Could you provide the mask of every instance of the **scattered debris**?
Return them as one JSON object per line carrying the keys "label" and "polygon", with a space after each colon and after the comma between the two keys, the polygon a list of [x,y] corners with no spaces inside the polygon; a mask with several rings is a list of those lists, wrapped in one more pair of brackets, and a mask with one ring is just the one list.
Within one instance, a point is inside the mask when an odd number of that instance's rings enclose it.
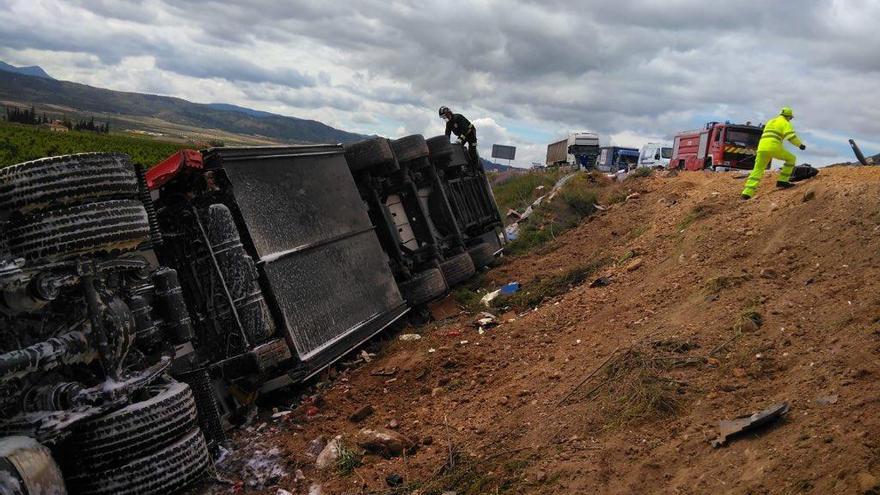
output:
{"label": "scattered debris", "polygon": [[287,475],[281,464],[282,458],[281,451],[276,446],[268,450],[256,449],[250,459],[248,459],[244,467],[244,478],[248,487],[255,489],[261,489],[275,485],[281,479]]}
{"label": "scattered debris", "polygon": [[480,301],[484,306],[489,307],[491,306],[491,302],[495,299],[501,294],[501,290],[499,289],[488,293],[482,297]]}
{"label": "scattered debris", "polygon": [[337,435],[328,443],[318,456],[315,463],[316,467],[322,470],[335,467],[340,456],[341,451],[342,435]]}
{"label": "scattered debris", "polygon": [[359,353],[360,358],[364,360],[364,362],[369,363],[371,362],[373,357],[375,357],[375,354],[369,353],[365,350],[363,350]]}
{"label": "scattered debris", "polygon": [[428,304],[428,309],[431,314],[431,317],[436,321],[440,321],[457,316],[461,311],[457,304],[453,295],[449,294],[441,300],[434,302]]}
{"label": "scattered debris", "polygon": [[506,284],[499,289],[501,294],[507,295],[512,294],[518,292],[520,288],[520,284],[514,281]]}
{"label": "scattered debris", "polygon": [[354,412],[349,416],[349,420],[356,423],[361,421],[365,419],[374,413],[374,409],[372,405],[367,404],[363,406]]}
{"label": "scattered debris", "polygon": [[739,417],[732,420],[723,420],[719,421],[719,437],[711,441],[711,445],[716,448],[723,446],[729,438],[748,431],[751,431],[774,422],[778,420],[790,411],[790,405],[787,401],[771,406],[764,410],[748,416]]}
{"label": "scattered debris", "polygon": [[388,369],[384,368],[374,371],[369,374],[372,376],[393,376],[397,373],[398,369],[396,367],[388,368]]}
{"label": "scattered debris", "polygon": [[611,280],[607,277],[602,276],[596,279],[592,282],[591,282],[589,286],[590,288],[605,287],[609,285]]}
{"label": "scattered debris", "polygon": [[292,414],[293,411],[287,410],[282,410],[284,411],[279,411],[272,414],[271,419],[276,419],[283,418],[291,414]]}
{"label": "scattered debris", "polygon": [[815,402],[819,405],[829,405],[836,404],[840,397],[836,394],[830,394],[832,395],[821,396],[815,399]]}
{"label": "scattered debris", "polygon": [[326,438],[323,436],[318,436],[318,437],[310,441],[305,450],[305,456],[312,459],[316,459],[324,449],[327,444]]}
{"label": "scattered debris", "polygon": [[627,264],[625,269],[628,271],[634,271],[638,269],[642,266],[643,262],[642,258],[636,258]]}
{"label": "scattered debris", "polygon": [[411,334],[402,334],[399,338],[399,340],[404,341],[415,341],[419,340],[423,337],[422,336],[418,334],[414,334],[410,333]]}
{"label": "scattered debris", "polygon": [[486,329],[498,325],[498,319],[495,315],[486,312],[482,312],[477,315],[473,322],[473,325],[481,329]]}
{"label": "scattered debris", "polygon": [[397,487],[402,485],[404,481],[402,476],[398,474],[393,473],[386,476],[386,484],[390,487]]}
{"label": "scattered debris", "polygon": [[309,488],[308,493],[308,495],[323,495],[322,485],[317,483],[313,483]]}
{"label": "scattered debris", "polygon": [[274,495],[293,495],[292,492],[288,491],[284,489],[279,488],[276,492],[276,494]]}
{"label": "scattered debris", "polygon": [[412,440],[400,433],[384,428],[376,428],[372,429],[366,428],[358,432],[355,441],[358,446],[369,452],[389,458],[398,456],[406,452],[412,451],[416,448],[416,444]]}
{"label": "scattered debris", "polygon": [[640,194],[641,193],[635,192],[631,194],[630,193],[627,197],[626,195],[625,201],[629,201],[631,200],[640,198]]}

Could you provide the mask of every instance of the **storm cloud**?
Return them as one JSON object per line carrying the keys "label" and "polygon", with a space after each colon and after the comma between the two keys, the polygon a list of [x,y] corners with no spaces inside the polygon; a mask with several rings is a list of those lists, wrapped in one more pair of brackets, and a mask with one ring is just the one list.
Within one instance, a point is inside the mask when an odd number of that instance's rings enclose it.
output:
{"label": "storm cloud", "polygon": [[542,1],[520,0],[395,2],[391,1],[224,1],[218,0],[72,1],[0,0],[0,57],[11,64],[40,65],[55,77],[115,89],[173,95],[199,102],[224,102],[321,121],[350,131],[395,136],[411,133],[438,134],[442,128],[435,109],[443,103],[479,122],[483,149],[496,142],[520,146],[521,166],[540,159],[548,141],[571,130],[595,130],[607,142],[632,146],[651,139],[669,139],[677,132],[711,120],[762,121],[773,116],[783,104],[795,107],[796,125],[816,153],[803,156],[820,164],[846,157],[846,136],[880,141],[880,109],[877,104],[880,42],[873,22],[880,18],[880,2],[865,0],[740,1],[714,4],[694,0]]}

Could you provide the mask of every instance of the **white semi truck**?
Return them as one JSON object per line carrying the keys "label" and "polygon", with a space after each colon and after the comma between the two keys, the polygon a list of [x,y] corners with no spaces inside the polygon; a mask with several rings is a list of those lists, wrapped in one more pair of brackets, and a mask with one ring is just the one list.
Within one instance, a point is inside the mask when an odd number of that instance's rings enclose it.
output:
{"label": "white semi truck", "polygon": [[599,153],[599,139],[597,134],[590,132],[574,132],[563,138],[548,145],[546,160],[546,165],[551,166],[568,165],[586,168],[594,166],[595,160]]}

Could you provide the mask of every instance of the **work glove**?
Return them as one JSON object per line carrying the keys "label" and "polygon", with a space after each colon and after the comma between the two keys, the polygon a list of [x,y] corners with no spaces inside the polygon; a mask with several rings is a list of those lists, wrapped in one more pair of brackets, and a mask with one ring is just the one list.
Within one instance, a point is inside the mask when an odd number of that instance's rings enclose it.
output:
{"label": "work glove", "polygon": [[800,150],[805,150],[806,148],[807,147],[803,144],[802,143],[799,147]]}

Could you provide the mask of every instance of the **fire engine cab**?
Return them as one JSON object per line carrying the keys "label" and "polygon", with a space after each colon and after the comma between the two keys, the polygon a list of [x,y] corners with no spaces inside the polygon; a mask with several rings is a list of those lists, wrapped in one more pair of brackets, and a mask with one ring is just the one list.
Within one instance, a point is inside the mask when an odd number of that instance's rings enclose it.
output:
{"label": "fire engine cab", "polygon": [[701,129],[682,132],[675,136],[669,168],[684,170],[701,170],[707,168],[714,170],[719,167],[750,170],[753,168],[757,147],[764,128],[747,124],[737,124],[713,122],[709,122]]}

